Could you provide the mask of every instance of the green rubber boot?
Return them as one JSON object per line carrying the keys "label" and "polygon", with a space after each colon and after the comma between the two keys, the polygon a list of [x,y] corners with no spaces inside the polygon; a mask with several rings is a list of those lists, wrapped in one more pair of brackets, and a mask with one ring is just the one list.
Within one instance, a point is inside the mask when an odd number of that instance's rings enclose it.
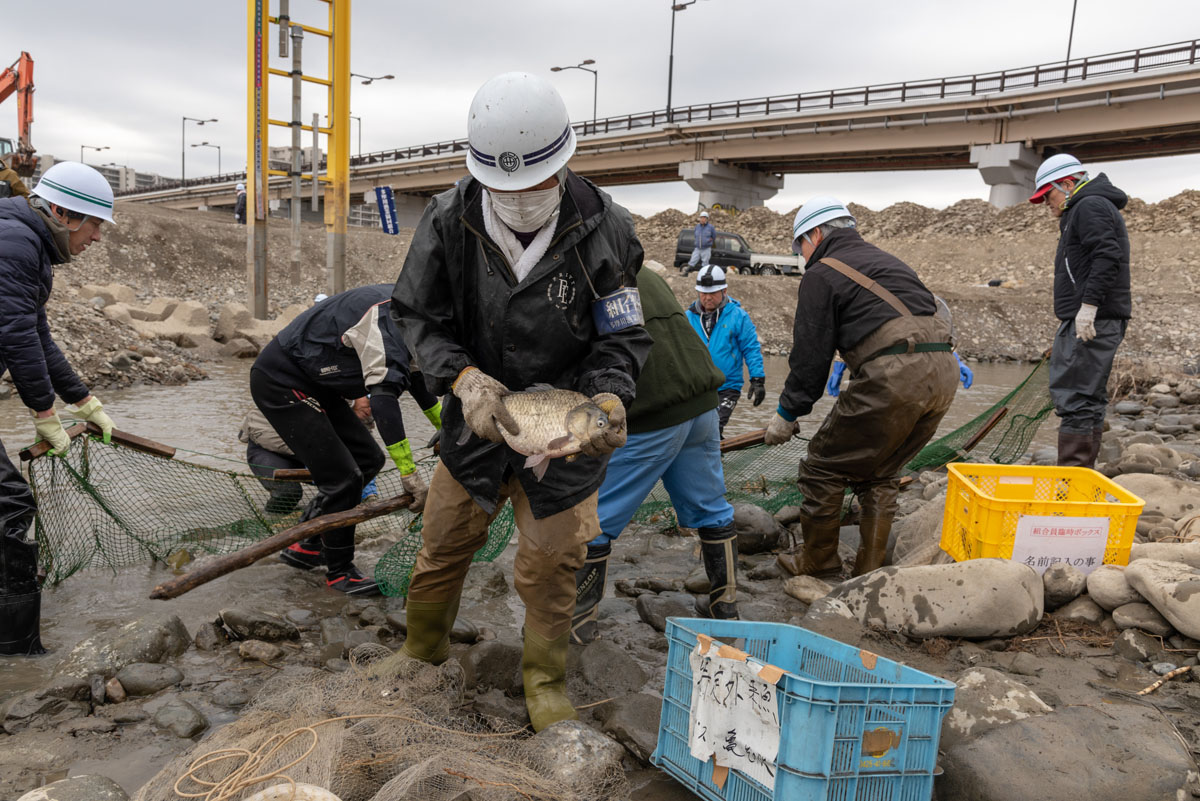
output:
{"label": "green rubber boot", "polygon": [[436,665],[445,662],[449,655],[450,635],[459,607],[460,598],[456,598],[452,601],[438,602],[425,602],[409,600],[406,605],[407,634],[403,647],[403,653],[413,658]]}
{"label": "green rubber boot", "polygon": [[556,722],[564,720],[578,720],[578,715],[566,694],[566,665],[570,635],[569,630],[553,640],[544,639],[526,626],[524,636],[524,648],[522,662],[522,672],[526,705],[534,731],[539,732]]}

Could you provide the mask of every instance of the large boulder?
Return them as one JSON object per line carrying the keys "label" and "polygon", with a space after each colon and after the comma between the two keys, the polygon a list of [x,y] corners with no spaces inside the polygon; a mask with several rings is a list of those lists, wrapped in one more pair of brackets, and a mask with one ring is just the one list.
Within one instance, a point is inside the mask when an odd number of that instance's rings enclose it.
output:
{"label": "large boulder", "polygon": [[595,716],[602,720],[602,731],[623,745],[639,761],[649,765],[649,757],[656,749],[662,704],[660,697],[646,693],[637,693],[619,698],[595,708]]}
{"label": "large boulder", "polygon": [[80,288],[80,295],[85,298],[99,297],[103,299],[106,305],[111,305],[116,303],[133,304],[137,301],[135,290],[129,286],[113,283],[104,285],[87,284]]}
{"label": "large boulder", "polygon": [[1105,610],[1110,611],[1120,606],[1142,600],[1140,595],[1129,584],[1125,576],[1125,567],[1114,565],[1102,565],[1087,576],[1087,591],[1092,600]]}
{"label": "large boulder", "polygon": [[157,663],[185,652],[192,641],[182,621],[176,615],[152,615],[130,622],[116,631],[98,634],[77,644],[57,668],[58,674],[86,679],[95,673],[110,678],[127,665],[138,662]]}
{"label": "large boulder", "polygon": [[1180,480],[1160,475],[1139,473],[1118,476],[1113,481],[1145,501],[1144,514],[1166,517],[1177,520],[1200,510],[1200,484]]}
{"label": "large boulder", "polygon": [[737,537],[738,550],[740,554],[753,554],[768,551],[776,547],[779,542],[782,528],[768,511],[754,504],[734,504],[734,525]]}
{"label": "large boulder", "polygon": [[1134,543],[1130,555],[1130,563],[1146,559],[1181,563],[1194,567],[1200,568],[1200,542],[1177,543],[1167,542]]}
{"label": "large boulder", "polygon": [[111,779],[100,775],[79,775],[56,781],[33,790],[21,796],[17,801],[128,801],[129,797],[120,785]]}
{"label": "large boulder", "polygon": [[259,348],[263,347],[281,330],[308,307],[297,305],[286,307],[275,320],[256,320],[245,305],[238,303],[228,303],[221,306],[219,310],[213,338],[221,342],[229,342],[238,338],[248,340]]}
{"label": "large boulder", "polygon": [[938,762],[945,772],[937,784],[937,797],[957,801],[1027,801],[1031,799],[1085,799],[1089,801],[1173,801],[1188,780],[1192,759],[1173,728],[1157,711],[1141,705],[1109,702],[1095,705],[1068,705],[1051,714],[1039,715],[992,728],[978,736],[948,745]]}
{"label": "large boulder", "polygon": [[105,307],[104,313],[107,317],[132,328],[145,338],[152,339],[158,338],[167,339],[182,347],[197,347],[210,340],[210,320],[207,308],[197,301],[179,302],[164,318],[124,303],[118,303]]}
{"label": "large boulder", "polygon": [[622,761],[625,753],[621,745],[587,725],[575,720],[567,720],[551,725],[530,739],[527,746],[533,760],[549,778],[576,791],[583,797],[610,781],[612,776],[623,774]]}
{"label": "large boulder", "polygon": [[835,588],[829,597],[842,600],[860,622],[917,637],[969,637],[982,638],[1023,634],[1036,627],[1044,614],[1042,578],[1030,567],[1002,559],[977,559],[954,564],[913,567],[887,567],[850,580]]}
{"label": "large boulder", "polygon": [[1033,716],[1049,713],[1054,710],[1026,686],[991,668],[978,667],[966,670],[957,678],[954,705],[943,721],[941,747],[943,751],[960,740],[977,736],[995,727]]}
{"label": "large boulder", "polygon": [[1143,559],[1131,563],[1125,573],[1131,586],[1136,590],[1181,633],[1194,639],[1200,639],[1200,569],[1185,564],[1148,559]]}
{"label": "large boulder", "polygon": [[282,617],[255,609],[241,608],[222,609],[219,613],[222,623],[240,639],[257,640],[270,642],[299,639],[299,631],[295,625]]}

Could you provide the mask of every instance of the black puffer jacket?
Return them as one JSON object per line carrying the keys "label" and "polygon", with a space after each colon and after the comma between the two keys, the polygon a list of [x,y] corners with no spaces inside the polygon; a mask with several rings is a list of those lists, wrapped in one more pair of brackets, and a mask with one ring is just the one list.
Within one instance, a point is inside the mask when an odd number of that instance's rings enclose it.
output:
{"label": "black puffer jacket", "polygon": [[[592,318],[592,301],[624,287],[635,287],[644,256],[629,214],[594,185],[568,171],[557,228],[545,255],[518,284],[506,259],[485,231],[481,205],[482,185],[470,178],[432,199],[420,221],[393,294],[392,311],[404,340],[414,352],[432,391],[445,395],[463,368],[473,365],[516,392],[541,382],[591,395],[615,392],[627,407],[633,402],[636,378],[653,342],[641,325],[601,336]],[[451,394],[443,407],[442,461],[478,504],[491,513],[497,506],[500,486],[509,470],[518,475],[536,517],[543,518],[572,507],[598,489],[607,460],[581,456],[571,462],[556,458],[540,483],[524,467],[525,457],[507,447],[472,436],[458,445],[465,426],[460,403]]]}
{"label": "black puffer jacket", "polygon": [[1083,302],[1097,307],[1097,319],[1130,319],[1131,313],[1130,245],[1124,220],[1119,211],[1128,203],[1128,196],[1110,182],[1106,175],[1102,173],[1077,189],[1070,199],[1060,220],[1060,238],[1055,259],[1054,284],[1054,313],[1059,320],[1073,320]]}
{"label": "black puffer jacket", "polygon": [[70,255],[60,250],[47,224],[23,196],[0,199],[0,375],[7,368],[25,407],[41,412],[53,407],[56,394],[68,403],[76,403],[89,395],[89,391],[73,370],[52,338],[45,311],[53,282],[53,265],[70,261]]}

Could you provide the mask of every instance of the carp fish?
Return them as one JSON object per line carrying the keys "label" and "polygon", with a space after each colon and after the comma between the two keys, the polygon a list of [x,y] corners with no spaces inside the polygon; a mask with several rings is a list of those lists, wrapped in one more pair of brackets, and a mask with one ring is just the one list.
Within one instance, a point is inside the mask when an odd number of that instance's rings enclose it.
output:
{"label": "carp fish", "polygon": [[519,426],[520,434],[512,434],[498,424],[498,428],[508,444],[513,450],[526,456],[525,467],[532,470],[537,480],[541,481],[553,459],[581,453],[581,442],[609,425],[608,417],[602,409],[581,393],[542,384],[533,386],[523,392],[508,393],[503,399],[504,404]]}

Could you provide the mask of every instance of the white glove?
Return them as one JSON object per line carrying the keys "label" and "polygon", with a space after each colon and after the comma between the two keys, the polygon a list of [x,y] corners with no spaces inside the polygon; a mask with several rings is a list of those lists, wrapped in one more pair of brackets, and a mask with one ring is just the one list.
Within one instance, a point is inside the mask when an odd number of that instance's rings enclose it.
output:
{"label": "white glove", "polygon": [[460,374],[452,386],[452,393],[461,400],[463,417],[470,430],[480,437],[498,443],[506,441],[497,427],[497,422],[513,435],[520,434],[520,427],[503,404],[503,397],[509,392],[505,386],[475,367],[467,367]]}
{"label": "white glove", "polygon": [[1088,342],[1095,338],[1096,334],[1094,323],[1096,318],[1097,306],[1082,303],[1075,319],[1075,331],[1077,338],[1084,342]]}
{"label": "white glove", "polygon": [[77,418],[90,422],[101,428],[104,443],[110,443],[114,424],[110,417],[104,412],[101,402],[93,395],[88,398],[86,403],[79,405],[67,405],[67,411]]}
{"label": "white glove", "polygon": [[415,472],[410,474],[401,476],[401,482],[405,491],[413,496],[413,501],[408,508],[410,512],[416,514],[423,510],[428,494],[428,487],[426,483],[419,473]]}
{"label": "white glove", "polygon": [[768,445],[777,445],[785,443],[798,433],[798,422],[785,420],[777,411],[766,430],[763,442]]}

